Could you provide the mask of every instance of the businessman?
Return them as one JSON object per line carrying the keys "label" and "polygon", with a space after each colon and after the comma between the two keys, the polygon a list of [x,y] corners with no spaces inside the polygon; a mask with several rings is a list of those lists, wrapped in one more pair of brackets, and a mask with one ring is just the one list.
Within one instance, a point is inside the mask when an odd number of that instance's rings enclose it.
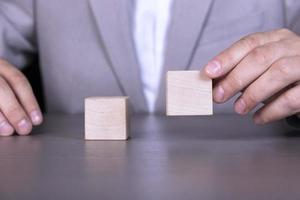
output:
{"label": "businessman", "polygon": [[43,117],[30,85],[20,70],[30,64],[33,55],[38,53],[46,101],[46,107],[49,112],[78,113],[83,111],[83,99],[88,96],[106,96],[129,95],[134,112],[163,112],[165,106],[164,75],[167,70],[201,70],[214,80],[213,98],[216,103],[216,112],[230,112],[234,110],[241,115],[254,111],[254,121],[260,125],[298,114],[300,110],[300,36],[300,2],[296,0],[153,0],[55,0],[48,1],[39,0],[0,0],[0,136],[9,136],[15,132],[21,135],[28,135],[34,126],[42,123]]}

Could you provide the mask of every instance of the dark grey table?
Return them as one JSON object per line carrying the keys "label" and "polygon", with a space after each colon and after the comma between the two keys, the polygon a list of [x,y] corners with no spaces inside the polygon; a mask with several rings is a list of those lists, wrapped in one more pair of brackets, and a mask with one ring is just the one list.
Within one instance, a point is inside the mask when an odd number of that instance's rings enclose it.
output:
{"label": "dark grey table", "polygon": [[300,133],[290,128],[283,122],[276,123],[264,126],[255,126],[249,117],[239,117],[235,115],[221,115],[210,117],[178,118],[168,118],[161,116],[135,116],[132,120],[131,134],[132,138],[128,141],[84,141],[84,123],[83,116],[70,116],[48,115],[44,125],[34,130],[33,136],[0,138],[0,199],[45,199],[120,199],[124,200],[143,199],[182,199],[186,200],[191,199],[300,199],[300,137]]}

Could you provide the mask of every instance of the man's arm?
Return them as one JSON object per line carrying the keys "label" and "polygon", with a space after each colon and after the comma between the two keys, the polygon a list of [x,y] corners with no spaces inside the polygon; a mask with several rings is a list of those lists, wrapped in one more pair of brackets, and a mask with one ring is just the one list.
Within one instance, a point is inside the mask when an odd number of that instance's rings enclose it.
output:
{"label": "man's arm", "polygon": [[36,100],[31,87],[28,81],[19,69],[28,64],[30,57],[29,55],[35,52],[34,30],[33,11],[32,12],[33,5],[32,0],[0,0],[0,135],[5,136],[12,135],[15,131],[21,135],[26,135],[30,133],[32,129],[32,125],[39,125],[42,121],[42,115],[38,104]]}

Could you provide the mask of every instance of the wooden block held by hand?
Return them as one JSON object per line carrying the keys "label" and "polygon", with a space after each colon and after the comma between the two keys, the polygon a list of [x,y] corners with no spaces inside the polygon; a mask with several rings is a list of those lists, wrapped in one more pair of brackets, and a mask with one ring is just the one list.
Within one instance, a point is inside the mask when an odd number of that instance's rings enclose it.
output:
{"label": "wooden block held by hand", "polygon": [[128,98],[129,97],[90,97],[85,99],[85,140],[125,140],[128,138],[129,134]]}
{"label": "wooden block held by hand", "polygon": [[208,115],[213,115],[212,90],[212,80],[203,74],[199,71],[169,71],[167,74],[167,93],[166,102],[167,106],[166,111],[168,116],[185,116]]}

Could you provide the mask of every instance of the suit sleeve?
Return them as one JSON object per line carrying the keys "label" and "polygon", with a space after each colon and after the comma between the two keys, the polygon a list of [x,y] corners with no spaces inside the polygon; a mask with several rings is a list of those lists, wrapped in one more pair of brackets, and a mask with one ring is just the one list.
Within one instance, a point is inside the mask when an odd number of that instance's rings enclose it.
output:
{"label": "suit sleeve", "polygon": [[35,45],[34,28],[33,8],[33,4],[32,0],[0,0],[0,58],[8,61],[18,68],[21,68],[27,65],[30,60],[31,55],[36,51]]}

